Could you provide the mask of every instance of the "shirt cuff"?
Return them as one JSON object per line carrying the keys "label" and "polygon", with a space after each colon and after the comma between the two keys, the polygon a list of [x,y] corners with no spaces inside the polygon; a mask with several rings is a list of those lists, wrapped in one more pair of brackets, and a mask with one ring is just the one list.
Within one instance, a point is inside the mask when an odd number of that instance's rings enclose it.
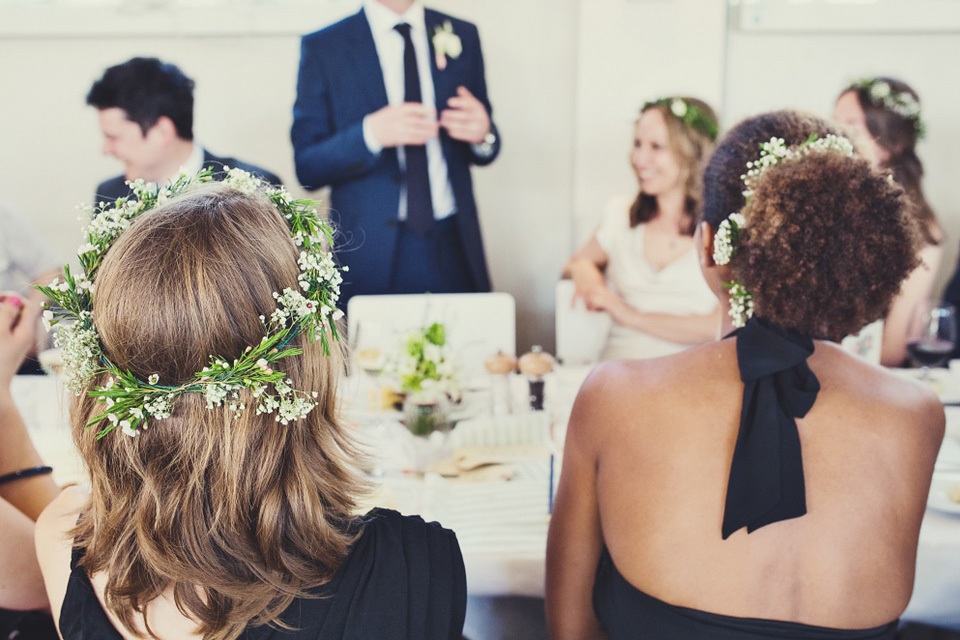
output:
{"label": "shirt cuff", "polygon": [[371,153],[375,155],[379,154],[383,148],[379,141],[374,136],[368,121],[369,119],[369,115],[363,118],[362,123],[362,132],[364,141],[366,146]]}

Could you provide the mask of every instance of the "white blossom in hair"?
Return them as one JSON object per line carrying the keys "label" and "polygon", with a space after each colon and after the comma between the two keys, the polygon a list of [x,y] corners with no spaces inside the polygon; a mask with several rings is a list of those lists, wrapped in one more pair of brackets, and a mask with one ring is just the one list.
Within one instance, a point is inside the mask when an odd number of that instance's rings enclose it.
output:
{"label": "white blossom in hair", "polygon": [[738,243],[741,229],[745,224],[745,220],[742,214],[736,212],[731,214],[719,224],[717,231],[714,238],[714,250],[713,254],[714,262],[718,265],[725,265],[729,263],[734,253],[734,249]]}
{"label": "white blossom in hair", "polygon": [[874,78],[863,78],[852,83],[849,87],[854,88],[866,89],[870,100],[873,105],[884,109],[912,122],[916,138],[921,139],[925,137],[926,127],[921,115],[921,105],[910,91],[894,91],[890,84],[886,81]]}
{"label": "white blossom in hair", "polygon": [[726,283],[723,284],[728,290],[730,298],[730,304],[729,315],[731,316],[733,326],[737,328],[743,327],[749,319],[753,316],[754,308],[754,302],[752,296],[743,284],[737,281]]}
{"label": "white blossom in hair", "polygon": [[53,342],[61,348],[68,385],[80,395],[93,379],[106,380],[87,393],[101,401],[105,410],[91,419],[87,426],[99,425],[98,439],[116,428],[130,437],[149,427],[149,419],[159,420],[170,417],[175,399],[186,393],[202,393],[210,410],[224,405],[238,416],[246,407],[244,396],[254,400],[257,414],[272,413],[282,425],[303,418],[314,408],[317,394],[295,390],[284,372],[274,370],[271,365],[283,358],[300,354],[302,350],[289,344],[299,335],[312,342],[318,337],[325,352],[329,353],[327,331],[337,340],[336,322],[343,314],[335,308],[340,292],[341,275],[328,248],[332,246],[332,230],[318,215],[313,200],[292,200],[284,189],[272,187],[246,171],[228,168],[223,182],[245,193],[263,193],[286,221],[293,242],[300,247],[298,284],[302,292],[289,288],[273,294],[278,306],[268,317],[261,316],[265,337],[231,362],[212,354],[208,365],[188,380],[165,386],[159,374],[150,373],[145,381],[112,363],[104,354],[93,316],[96,273],[110,247],[138,216],[147,215],[166,200],[188,191],[197,184],[214,180],[210,169],[193,176],[182,175],[169,186],[148,186],[141,180],[130,183],[134,196],[98,205],[86,230],[87,242],[80,248],[78,258],[84,273],[75,277],[66,265],[63,279],[38,287],[52,301],[42,318],[48,328],[59,327]]}
{"label": "white blossom in hair", "polygon": [[787,160],[800,158],[816,152],[835,151],[852,158],[854,154],[854,147],[846,137],[828,134],[822,138],[813,133],[809,138],[799,145],[792,147],[787,147],[783,139],[774,137],[760,145],[760,157],[755,161],[747,162],[747,172],[741,176],[745,187],[743,194],[747,199],[753,195],[755,185],[766,169]]}

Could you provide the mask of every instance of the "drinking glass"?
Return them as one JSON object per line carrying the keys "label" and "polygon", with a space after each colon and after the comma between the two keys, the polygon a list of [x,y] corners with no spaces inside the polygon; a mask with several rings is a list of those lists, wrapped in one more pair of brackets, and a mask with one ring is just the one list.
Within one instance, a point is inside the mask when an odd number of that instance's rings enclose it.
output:
{"label": "drinking glass", "polygon": [[914,319],[907,348],[912,359],[922,366],[921,380],[929,379],[930,368],[944,363],[953,351],[957,341],[957,313],[953,305],[945,303],[928,303]]}
{"label": "drinking glass", "polygon": [[371,388],[368,393],[368,410],[381,410],[381,391],[379,379],[387,360],[387,349],[384,343],[385,336],[382,325],[376,322],[365,321],[357,324],[356,333],[352,341],[352,352],[353,362],[356,368],[362,370],[370,380]]}

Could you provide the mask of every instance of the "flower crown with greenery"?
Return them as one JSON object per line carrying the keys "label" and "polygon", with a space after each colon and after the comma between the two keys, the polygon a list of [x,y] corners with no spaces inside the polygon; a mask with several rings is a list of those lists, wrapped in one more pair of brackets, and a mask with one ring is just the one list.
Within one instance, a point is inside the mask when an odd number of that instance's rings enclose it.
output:
{"label": "flower crown with greenery", "polygon": [[[849,157],[854,157],[854,147],[846,137],[829,134],[821,138],[815,133],[799,145],[787,147],[783,139],[775,137],[761,144],[759,160],[747,162],[747,172],[741,176],[745,187],[743,194],[748,203],[754,192],[754,188],[765,170],[772,166],[789,161],[795,161],[816,153],[837,152]],[[719,224],[714,239],[713,259],[716,265],[728,265],[733,258],[746,224],[745,218],[739,211],[731,214]],[[753,298],[749,291],[740,281],[723,282],[723,286],[728,289],[731,301],[729,313],[733,321],[733,327],[742,327],[753,314],[754,306]]]}
{"label": "flower crown with greenery", "polygon": [[715,119],[692,102],[680,97],[667,97],[644,103],[641,109],[641,113],[653,107],[666,107],[669,112],[682,121],[685,127],[690,128],[715,141],[719,133],[718,125]]}
{"label": "flower crown with greenery", "polygon": [[850,85],[851,89],[865,89],[872,105],[885,109],[913,123],[915,136],[918,140],[924,138],[926,133],[926,125],[922,119],[920,103],[913,94],[908,91],[894,91],[888,81],[876,78],[861,78]]}
{"label": "flower crown with greenery", "polygon": [[113,243],[138,216],[146,215],[166,201],[214,178],[208,168],[193,176],[182,175],[168,186],[149,186],[142,180],[129,183],[134,196],[83,209],[91,216],[85,231],[88,242],[79,248],[78,258],[84,274],[72,275],[68,266],[64,266],[64,279],[37,288],[52,300],[42,317],[47,329],[59,326],[53,342],[61,349],[68,385],[79,396],[90,381],[107,374],[106,382],[87,393],[105,403],[105,410],[91,419],[86,426],[102,425],[97,435],[98,439],[117,428],[132,437],[148,427],[147,418],[162,419],[170,416],[175,399],[186,392],[204,394],[208,410],[225,404],[238,415],[247,408],[241,395],[245,390],[254,401],[257,414],[273,414],[282,425],[305,417],[314,406],[315,395],[294,389],[287,375],[270,367],[280,359],[302,353],[301,349],[287,346],[300,333],[312,342],[318,335],[325,353],[330,354],[326,330],[338,340],[335,321],[343,315],[336,307],[342,277],[328,249],[332,244],[332,230],[317,214],[314,200],[292,200],[284,189],[270,186],[241,169],[227,169],[224,183],[246,193],[262,193],[276,207],[288,225],[294,243],[302,249],[298,258],[300,291],[289,288],[273,294],[278,306],[268,317],[261,316],[266,334],[259,344],[248,346],[242,355],[231,362],[212,354],[207,365],[190,380],[174,386],[159,385],[159,374],[151,374],[145,381],[116,366],[105,356],[93,318],[96,273]]}

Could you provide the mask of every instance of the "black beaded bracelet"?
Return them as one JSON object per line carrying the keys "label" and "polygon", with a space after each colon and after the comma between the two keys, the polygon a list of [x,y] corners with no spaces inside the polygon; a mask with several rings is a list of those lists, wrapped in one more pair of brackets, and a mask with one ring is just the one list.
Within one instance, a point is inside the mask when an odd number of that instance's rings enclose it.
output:
{"label": "black beaded bracelet", "polygon": [[53,469],[49,466],[38,466],[36,467],[28,468],[5,474],[0,475],[0,485],[2,485],[17,480],[52,473]]}

